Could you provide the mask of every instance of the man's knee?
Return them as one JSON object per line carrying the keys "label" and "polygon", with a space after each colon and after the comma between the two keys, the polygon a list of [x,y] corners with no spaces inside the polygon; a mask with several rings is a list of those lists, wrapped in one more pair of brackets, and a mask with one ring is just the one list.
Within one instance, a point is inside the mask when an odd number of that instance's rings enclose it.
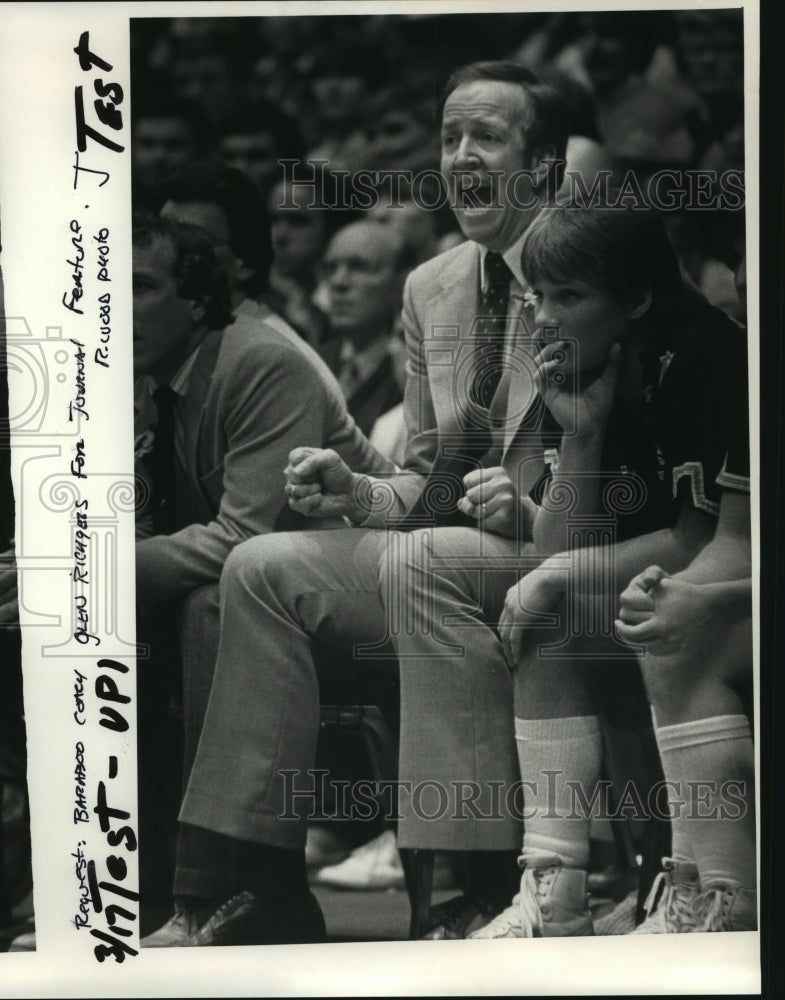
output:
{"label": "man's knee", "polygon": [[415,573],[422,572],[428,560],[423,551],[421,544],[414,544],[416,533],[391,532],[380,558],[378,566],[378,591],[383,602],[386,603],[395,595],[405,591],[405,581],[410,580]]}
{"label": "man's knee", "polygon": [[234,548],[227,559],[221,578],[221,590],[225,591],[239,585],[257,592],[267,589],[276,590],[283,574],[289,575],[297,570],[302,561],[298,557],[299,547],[297,541],[300,533],[279,533],[253,537],[241,543]]}

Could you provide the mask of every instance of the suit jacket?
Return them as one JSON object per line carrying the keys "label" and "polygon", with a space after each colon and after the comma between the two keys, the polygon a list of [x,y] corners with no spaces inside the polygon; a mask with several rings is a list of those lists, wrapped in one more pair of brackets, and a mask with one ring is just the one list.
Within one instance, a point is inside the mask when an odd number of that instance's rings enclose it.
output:
{"label": "suit jacket", "polygon": [[279,319],[247,305],[225,331],[211,331],[200,345],[183,402],[186,462],[176,510],[180,527],[173,534],[156,536],[136,542],[137,594],[146,605],[176,598],[206,583],[217,582],[228,553],[238,543],[257,534],[300,527],[306,522],[287,507],[283,474],[291,449],[305,445],[334,448],[354,470],[372,472],[392,470],[394,466],[375,451],[349,416],[338,383],[317,354]]}
{"label": "suit jacket", "polygon": [[[408,277],[404,291],[403,316],[408,356],[404,408],[408,439],[402,473],[384,479],[393,488],[393,504],[383,501],[385,510],[372,512],[365,526],[380,526],[410,510],[419,497],[436,459],[465,441],[470,421],[471,406],[468,396],[476,367],[477,338],[475,328],[480,302],[480,246],[473,242],[466,242],[422,264]],[[489,411],[496,425],[492,430],[492,445],[483,464],[503,464],[524,496],[535,483],[543,469],[542,448],[538,436],[521,434],[521,420],[537,397],[530,361],[535,351],[529,334],[534,325],[527,313],[523,294],[511,291],[506,349],[506,368]]]}

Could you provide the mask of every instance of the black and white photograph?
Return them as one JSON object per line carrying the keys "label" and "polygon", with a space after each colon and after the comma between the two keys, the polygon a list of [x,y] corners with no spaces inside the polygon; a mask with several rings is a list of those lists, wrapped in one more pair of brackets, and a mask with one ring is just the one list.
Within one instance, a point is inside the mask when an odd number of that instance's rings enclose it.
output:
{"label": "black and white photograph", "polygon": [[12,941],[31,933],[33,926],[32,879],[29,805],[26,774],[26,735],[24,717],[21,652],[14,542],[15,507],[11,473],[10,424],[5,334],[5,313],[2,272],[0,268],[0,544],[3,548],[0,559],[0,657],[4,665],[4,696],[0,719],[0,952],[5,951]]}
{"label": "black and white photograph", "polygon": [[[0,911],[10,963],[73,959],[70,982],[125,995],[172,995],[184,986],[223,995],[494,994],[760,991],[761,760],[758,160],[758,4],[595,8],[573,5],[263,4],[68,5],[40,39],[61,82],[27,153],[11,156],[49,196],[18,205],[0,173],[8,336],[9,420],[15,502],[1,528],[0,635],[16,657],[0,734]],[[25,113],[17,106],[2,120],[8,135],[23,134]],[[29,276],[32,247],[41,249],[36,282]]]}

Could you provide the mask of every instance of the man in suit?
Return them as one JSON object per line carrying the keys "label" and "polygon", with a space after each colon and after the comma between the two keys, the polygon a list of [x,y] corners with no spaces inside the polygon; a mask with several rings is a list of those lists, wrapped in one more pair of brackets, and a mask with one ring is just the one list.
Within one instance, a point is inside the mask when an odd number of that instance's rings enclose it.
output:
{"label": "man in suit", "polygon": [[347,400],[348,409],[363,433],[369,434],[376,419],[401,401],[401,392],[395,380],[387,342],[399,309],[404,280],[414,264],[414,255],[405,238],[398,230],[367,221],[347,225],[333,236],[322,260],[322,271],[328,294],[328,316],[332,332],[342,337],[341,362],[338,378]]}
{"label": "man in suit", "polygon": [[[276,474],[264,473],[265,489],[240,487],[253,512],[240,524],[230,521],[229,545],[221,544],[209,572],[196,581],[171,563],[172,543],[158,540],[137,549],[139,591],[149,595],[151,607],[176,595],[182,607],[180,658],[183,662],[184,766],[188,772],[200,731],[212,679],[219,624],[217,586],[223,561],[232,543],[253,534],[301,527],[303,519],[280,503],[276,477],[289,441],[305,431],[351,455],[366,468],[378,468],[379,456],[362,441],[362,436],[349,416],[337,382],[323,361],[276,311],[263,301],[271,259],[270,232],[259,193],[254,184],[239,171],[217,161],[195,161],[183,166],[163,182],[158,193],[161,216],[198,226],[208,237],[228,284],[230,305],[235,318],[220,341],[216,336],[197,367],[197,379],[212,378],[218,345],[239,344],[237,331],[242,329],[245,343],[256,342],[249,371],[272,371],[280,361],[281,395],[270,394],[261,416],[269,422],[270,441],[257,454],[246,448],[248,468],[274,469]],[[220,506],[223,483],[220,471],[216,471],[210,501],[194,512],[196,521],[213,522]],[[285,400],[283,373],[294,375],[297,370],[302,377],[302,394],[294,391],[290,400]],[[318,398],[324,397],[324,410],[305,421],[306,404],[314,387]],[[196,471],[192,460],[198,457],[206,470],[218,466],[219,455],[190,455],[188,461],[192,476]],[[195,395],[192,413],[198,421],[203,400]],[[225,363],[219,371],[227,373],[236,359],[220,354]],[[236,380],[248,378],[239,366],[232,376]],[[280,452],[272,442],[281,431]],[[214,429],[210,434],[216,447],[219,440]],[[202,423],[202,441],[207,440],[206,425]],[[262,365],[259,358],[266,352],[268,360]],[[263,400],[260,394],[255,401],[261,409]],[[295,360],[294,349],[303,356]],[[262,518],[255,513],[267,510]]]}
{"label": "man in suit", "polygon": [[[291,448],[306,439],[337,449],[353,464],[365,469],[392,468],[368,444],[347,411],[336,381],[320,358],[275,314],[249,297],[253,290],[246,282],[252,266],[235,252],[231,234],[223,236],[224,261],[215,249],[228,222],[219,203],[209,203],[166,201],[160,223],[148,218],[137,228],[139,271],[135,288],[134,375],[148,375],[160,387],[166,385],[179,397],[175,402],[176,477],[180,479],[167,516],[158,518],[168,529],[137,543],[137,593],[142,609],[182,597],[201,585],[217,582],[229,550],[242,539],[301,524],[302,519],[288,509],[278,480]],[[166,244],[180,237],[178,222],[201,230],[213,249],[205,248],[205,238],[195,240],[199,254],[212,257],[211,281],[227,292],[219,324],[204,329],[204,317],[187,339],[175,343],[167,370],[160,374],[158,357],[171,337],[153,290],[167,300],[177,292],[177,273],[168,273]],[[175,256],[172,266],[185,267],[187,262]],[[167,279],[165,292],[157,287]]]}
{"label": "man in suit", "polygon": [[[274,326],[254,314],[240,313],[232,320],[226,277],[203,230],[171,220],[150,218],[139,223],[134,232],[134,364],[142,410],[147,409],[155,443],[146,459],[153,487],[152,535],[136,542],[137,611],[139,639],[149,645],[153,663],[142,663],[139,676],[143,739],[139,745],[143,816],[154,831],[181,796],[172,766],[180,755],[166,716],[169,695],[180,687],[180,674],[170,666],[182,661],[186,736],[186,768],[193,751],[209,691],[218,627],[216,588],[225,559],[234,546],[248,537],[298,525],[302,518],[287,509],[280,480],[289,450],[304,438],[335,446],[363,466],[377,468],[381,461],[348,415],[337,383],[318,356],[284,325]],[[151,846],[144,858],[143,877],[147,892],[165,889],[153,862],[163,863]],[[183,617],[182,651],[179,624]]]}
{"label": "man in suit", "polygon": [[[382,480],[356,472],[333,451],[302,448],[290,456],[289,503],[297,511],[319,517],[340,514],[359,526],[346,531],[270,535],[244,543],[231,554],[222,577],[222,629],[216,673],[202,736],[180,817],[191,848],[178,856],[175,916],[148,945],[213,945],[287,940],[297,915],[316,932],[302,853],[318,722],[318,660],[320,649],[344,650],[360,666],[372,668],[396,646],[377,587],[395,584],[381,557],[405,538],[422,551],[443,536],[451,555],[468,567],[474,607],[482,614],[482,560],[503,566],[494,589],[501,601],[525,558],[531,512],[525,495],[542,470],[516,432],[533,396],[526,329],[524,290],[519,260],[522,235],[549,190],[557,189],[567,136],[566,110],[560,98],[520,66],[492,63],[469,66],[450,79],[443,109],[442,166],[467,243],[421,266],[409,277],[403,297],[409,368],[405,397],[409,439],[403,472]],[[510,678],[501,654],[499,668],[461,661],[458,681],[453,670],[436,686],[441,700],[412,698],[412,689],[402,685],[400,780],[407,781],[427,767],[440,727],[452,721],[464,731],[465,760],[440,763],[427,777],[437,780],[497,776],[500,789],[518,781],[512,717],[499,719],[493,707],[509,703]],[[477,824],[423,818],[424,809],[408,809],[406,845],[475,851],[476,897],[437,929],[437,936],[461,936],[509,902],[515,882],[519,826],[513,818]],[[442,488],[458,484],[466,528],[433,528]],[[407,536],[379,529],[420,524],[428,529]],[[418,732],[437,734],[425,743],[425,757],[418,761]],[[432,620],[433,632],[442,633],[444,622]]]}

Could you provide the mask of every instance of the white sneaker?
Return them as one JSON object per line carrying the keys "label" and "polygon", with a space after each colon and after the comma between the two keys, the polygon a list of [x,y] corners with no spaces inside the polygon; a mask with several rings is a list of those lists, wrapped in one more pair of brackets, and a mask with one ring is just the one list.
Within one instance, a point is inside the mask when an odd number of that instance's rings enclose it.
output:
{"label": "white sneaker", "polygon": [[695,899],[692,906],[695,921],[694,932],[744,931],[756,930],[757,926],[757,897],[756,892],[736,886],[721,885],[707,886]]}
{"label": "white sneaker", "polygon": [[312,876],[312,883],[343,889],[368,890],[400,889],[404,887],[404,874],[397,848],[395,831],[387,830],[369,842],[357,848],[340,864],[322,868]]}
{"label": "white sneaker", "polygon": [[692,862],[666,858],[662,858],[663,870],[657,875],[644,905],[647,915],[641,924],[630,933],[635,934],[683,933],[693,931],[696,927],[697,919],[693,909],[693,904],[699,894],[699,879],[697,867]]}
{"label": "white sneaker", "polygon": [[470,939],[492,939],[571,936],[590,936],[594,934],[586,889],[586,870],[565,868],[558,857],[545,856],[518,859],[523,868],[520,890],[513,899],[512,904],[489,923],[470,935]]}

